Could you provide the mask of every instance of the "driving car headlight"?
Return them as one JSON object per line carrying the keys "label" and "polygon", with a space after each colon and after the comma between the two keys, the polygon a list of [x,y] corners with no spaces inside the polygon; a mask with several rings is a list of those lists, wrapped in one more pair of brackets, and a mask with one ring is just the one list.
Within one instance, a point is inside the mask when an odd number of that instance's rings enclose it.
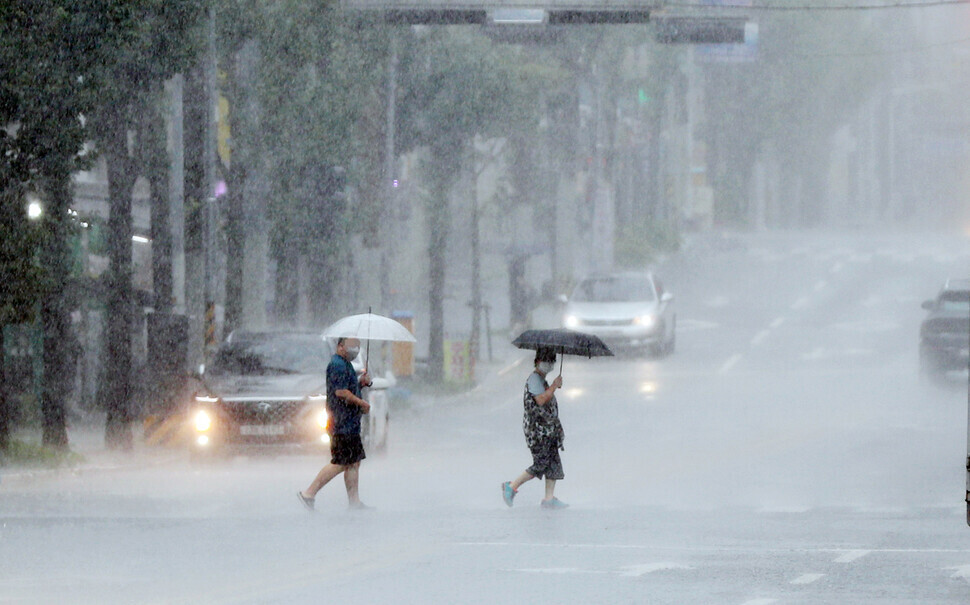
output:
{"label": "driving car headlight", "polygon": [[205,394],[195,395],[195,402],[206,404],[207,403],[214,403],[218,402],[218,397]]}
{"label": "driving car headlight", "polygon": [[575,328],[580,325],[580,321],[578,317],[574,315],[566,315],[564,318],[564,323],[565,327],[570,328]]}
{"label": "driving car headlight", "polygon": [[329,421],[329,415],[324,409],[317,414],[317,424],[323,429],[327,429]]}
{"label": "driving car headlight", "polygon": [[636,325],[647,327],[652,327],[657,319],[652,315],[648,314],[646,315],[638,316],[634,318],[633,323]]}
{"label": "driving car headlight", "polygon": [[211,428],[212,422],[209,413],[204,410],[201,410],[196,413],[194,420],[195,427],[198,432],[204,432]]}

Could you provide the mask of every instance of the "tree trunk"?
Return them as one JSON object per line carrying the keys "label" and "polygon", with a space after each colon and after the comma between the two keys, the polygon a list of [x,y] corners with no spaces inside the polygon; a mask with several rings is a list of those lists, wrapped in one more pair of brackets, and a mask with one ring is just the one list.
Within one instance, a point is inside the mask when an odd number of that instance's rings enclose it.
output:
{"label": "tree trunk", "polygon": [[43,265],[47,267],[51,288],[41,305],[41,321],[43,332],[43,377],[41,399],[41,408],[43,419],[42,441],[44,445],[65,450],[68,445],[65,404],[73,376],[68,370],[72,365],[70,361],[70,303],[68,299],[69,263],[69,220],[68,210],[71,200],[71,178],[69,166],[64,162],[54,159],[45,169],[45,176],[48,204],[44,218],[44,226],[47,231],[47,241],[41,252]]}
{"label": "tree trunk", "polygon": [[160,93],[146,115],[142,125],[144,136],[142,148],[144,153],[142,162],[144,171],[150,184],[152,258],[152,269],[153,307],[156,312],[165,313],[171,312],[173,307],[173,290],[172,235],[170,221],[170,207],[168,197],[168,161],[163,119],[157,106],[162,102]]}
{"label": "tree trunk", "polygon": [[4,450],[8,447],[11,430],[13,412],[12,405],[9,399],[6,378],[6,363],[4,333],[4,326],[0,324],[0,451]]}
{"label": "tree trunk", "polygon": [[205,247],[206,216],[208,189],[206,177],[206,138],[208,131],[208,110],[204,67],[201,62],[186,73],[183,91],[184,207],[185,310],[190,319],[189,332],[188,361],[193,366],[205,362],[205,324],[203,320],[206,311],[205,290]]}
{"label": "tree trunk", "polygon": [[[470,344],[470,351],[473,366],[480,357],[480,344],[481,320],[483,304],[480,251],[480,237],[478,187],[478,176],[473,159],[469,173],[470,177],[469,198],[471,205],[471,235],[470,239],[471,257],[471,306],[472,314]],[[474,158],[475,150],[472,146],[470,157]]]}
{"label": "tree trunk", "polygon": [[430,282],[429,293],[429,380],[434,383],[441,381],[443,377],[444,351],[444,321],[443,298],[445,286],[446,269],[447,221],[447,188],[438,186],[432,193],[432,208],[428,215],[429,229],[429,278]]}
{"label": "tree trunk", "polygon": [[243,312],[243,282],[245,237],[243,207],[243,188],[245,180],[245,173],[241,158],[235,154],[229,171],[225,231],[227,251],[226,260],[225,308],[224,329],[227,335],[242,326]]}
{"label": "tree trunk", "polygon": [[275,257],[277,262],[275,288],[275,318],[277,322],[291,326],[298,325],[299,276],[299,256],[295,246],[291,244],[295,238],[290,229],[283,237],[284,241],[277,247]]}
{"label": "tree trunk", "polygon": [[459,153],[450,154],[447,147],[432,151],[431,172],[430,176],[431,188],[428,201],[427,216],[429,235],[429,355],[429,380],[434,383],[442,381],[444,372],[444,295],[445,289],[447,246],[450,228],[449,189],[461,163],[456,158]]}
{"label": "tree trunk", "polygon": [[109,260],[106,309],[104,403],[106,409],[105,444],[109,449],[128,449],[132,448],[131,414],[132,394],[132,341],[133,305],[131,273],[132,237],[131,195],[134,182],[134,172],[128,149],[126,121],[119,115],[105,123],[104,151],[107,161],[109,196],[108,246]]}

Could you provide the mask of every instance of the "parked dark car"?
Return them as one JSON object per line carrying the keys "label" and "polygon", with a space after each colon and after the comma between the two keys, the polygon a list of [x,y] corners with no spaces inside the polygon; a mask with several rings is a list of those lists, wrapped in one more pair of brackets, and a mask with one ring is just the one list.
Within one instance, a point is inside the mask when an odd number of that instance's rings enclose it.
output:
{"label": "parked dark car", "polygon": [[[193,435],[191,445],[193,453],[199,454],[223,449],[230,446],[293,446],[321,449],[329,448],[328,417],[326,410],[326,368],[333,353],[331,344],[318,333],[269,331],[265,332],[235,332],[225,340],[201,375],[203,388],[195,395],[189,419]],[[386,442],[387,420],[387,389],[394,379],[386,377],[374,377],[374,385],[363,394],[371,405],[371,413],[365,416],[362,431],[365,442],[379,450]]]}
{"label": "parked dark car", "polygon": [[947,280],[935,299],[924,301],[922,305],[928,312],[920,327],[919,359],[921,372],[926,375],[941,376],[947,372],[967,369],[970,350],[970,279]]}

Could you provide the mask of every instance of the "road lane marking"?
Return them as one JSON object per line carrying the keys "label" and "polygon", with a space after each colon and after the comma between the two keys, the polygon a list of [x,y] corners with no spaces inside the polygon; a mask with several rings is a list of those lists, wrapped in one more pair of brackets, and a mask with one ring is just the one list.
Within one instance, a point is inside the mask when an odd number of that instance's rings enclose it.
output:
{"label": "road lane marking", "polygon": [[954,573],[950,576],[953,578],[961,578],[969,582],[970,582],[970,564],[966,565],[954,566],[944,568],[944,570],[954,570]]}
{"label": "road lane marking", "polygon": [[798,310],[807,307],[810,301],[805,297],[801,297],[792,304],[791,307],[792,310]]}
{"label": "road lane marking", "polygon": [[806,573],[794,579],[790,583],[794,585],[806,585],[814,582],[823,577],[826,574],[814,573]]}
{"label": "road lane marking", "polygon": [[867,555],[872,552],[869,550],[851,550],[846,552],[838,557],[834,559],[834,562],[841,563],[850,563],[855,561]]}
{"label": "road lane marking", "polygon": [[807,361],[816,360],[820,360],[826,357],[826,352],[824,348],[820,347],[817,347],[810,352],[801,356],[802,359]]}
{"label": "road lane marking", "polygon": [[762,343],[770,334],[770,330],[766,329],[761,331],[754,336],[751,341],[751,345],[756,346]]}
{"label": "road lane marking", "polygon": [[572,574],[617,574],[626,577],[639,577],[651,573],[664,570],[693,569],[690,567],[682,564],[662,562],[624,566],[618,570],[598,570],[573,567],[533,568],[523,568],[507,570],[519,573],[563,575]]}
{"label": "road lane marking", "polygon": [[[850,550],[835,548],[805,548],[739,547],[735,548],[721,547],[677,546],[649,544],[560,543],[544,542],[498,541],[464,541],[452,543],[454,546],[473,547],[509,547],[517,549],[526,548],[583,549],[606,550],[641,550],[674,552],[725,553],[747,553],[761,556],[772,553],[787,553],[796,552],[812,554],[830,553],[842,553],[839,558],[847,557],[851,560],[870,554],[910,554],[914,555],[937,554],[953,554],[970,555],[970,548],[887,548],[866,550],[856,549]],[[970,579],[970,564],[964,566],[944,568],[965,572]]]}
{"label": "road lane marking", "polygon": [[739,354],[735,354],[724,363],[718,371],[719,374],[726,374],[743,356]]}
{"label": "road lane marking", "polygon": [[890,321],[868,320],[869,321],[850,322],[846,322],[831,324],[832,328],[844,331],[859,333],[878,333],[896,330],[899,326],[898,322]]}
{"label": "road lane marking", "polygon": [[686,319],[677,318],[677,331],[682,332],[711,329],[719,327],[719,323],[704,320]]}
{"label": "road lane marking", "polygon": [[521,573],[544,574],[562,575],[571,574],[605,574],[610,572],[598,570],[590,570],[578,568],[525,568],[521,569],[513,569],[509,571]]}
{"label": "road lane marking", "polygon": [[504,368],[500,369],[497,374],[501,377],[517,367],[523,362],[525,358],[523,357],[516,360]]}
{"label": "road lane marking", "polygon": [[658,571],[667,570],[692,569],[692,567],[675,563],[662,563],[653,563],[634,565],[623,567],[624,571],[619,572],[621,576],[634,577],[638,577]]}

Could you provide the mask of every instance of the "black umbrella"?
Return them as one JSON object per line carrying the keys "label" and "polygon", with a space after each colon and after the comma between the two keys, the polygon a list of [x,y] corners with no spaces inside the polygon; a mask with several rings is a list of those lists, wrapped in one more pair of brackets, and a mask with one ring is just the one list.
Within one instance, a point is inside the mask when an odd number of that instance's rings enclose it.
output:
{"label": "black umbrella", "polygon": [[519,335],[512,344],[521,349],[537,350],[541,348],[549,348],[560,354],[560,375],[562,372],[562,355],[581,355],[590,358],[596,356],[613,356],[613,352],[597,336],[589,334],[566,329],[548,329],[544,330],[528,330]]}

